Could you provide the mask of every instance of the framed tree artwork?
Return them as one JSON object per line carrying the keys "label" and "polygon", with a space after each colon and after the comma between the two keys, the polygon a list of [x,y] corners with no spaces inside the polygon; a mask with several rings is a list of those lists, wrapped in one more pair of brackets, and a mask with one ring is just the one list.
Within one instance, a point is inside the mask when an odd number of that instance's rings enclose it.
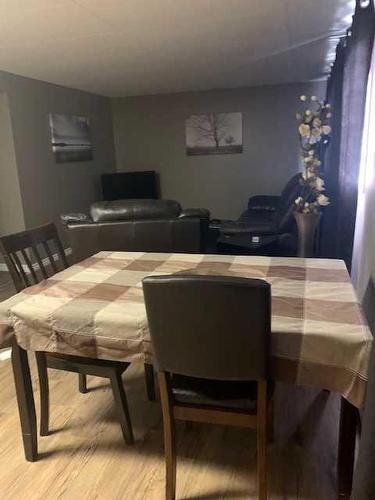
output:
{"label": "framed tree artwork", "polygon": [[211,113],[196,115],[192,115],[187,119],[185,124],[186,136],[186,151],[187,155],[231,154],[236,153],[242,153],[243,149],[242,142],[242,113],[238,112],[230,113]]}

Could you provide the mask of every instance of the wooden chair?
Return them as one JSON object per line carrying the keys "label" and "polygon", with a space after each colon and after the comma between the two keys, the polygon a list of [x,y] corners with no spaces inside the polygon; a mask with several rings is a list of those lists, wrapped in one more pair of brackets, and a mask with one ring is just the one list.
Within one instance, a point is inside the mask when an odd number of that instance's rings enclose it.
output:
{"label": "wooden chair", "polygon": [[262,280],[214,276],[181,275],[148,277],[143,280],[143,285],[150,332],[159,369],[158,375],[163,413],[165,454],[166,458],[166,500],[175,500],[176,475],[175,420],[202,422],[252,428],[257,429],[257,479],[259,500],[267,499],[266,460],[267,430],[269,418],[269,387],[267,383],[267,364],[270,333],[271,301],[269,284]]}
{"label": "wooden chair", "polygon": [[[38,283],[61,270],[68,267],[66,256],[54,224],[48,224],[36,228],[0,238],[0,248],[14,283],[15,287],[18,293],[25,288]],[[42,352],[35,352],[36,358],[40,389],[40,434],[44,436],[49,434],[49,388],[47,368],[74,372],[79,374],[79,390],[83,393],[87,392],[86,375],[92,375],[110,379],[122,430],[125,441],[130,445],[133,441],[133,433],[127,403],[125,391],[122,382],[121,376],[130,363],[108,361]]]}

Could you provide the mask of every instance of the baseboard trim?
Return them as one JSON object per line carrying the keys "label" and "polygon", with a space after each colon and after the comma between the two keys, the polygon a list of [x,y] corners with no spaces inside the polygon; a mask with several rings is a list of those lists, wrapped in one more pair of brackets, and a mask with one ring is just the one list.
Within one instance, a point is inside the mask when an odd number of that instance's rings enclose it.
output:
{"label": "baseboard trim", "polygon": [[[0,271],[8,271],[7,265],[1,261],[0,266]],[[72,254],[72,249],[69,247],[65,249],[65,255],[68,256]],[[42,260],[43,265],[47,265],[49,264],[49,260],[50,259],[46,258]],[[33,267],[35,270],[39,270],[39,266],[36,262],[35,264],[34,262]],[[53,254],[53,257],[56,262],[58,259],[58,254]],[[24,265],[22,266],[25,272],[29,271],[27,267],[28,266]]]}

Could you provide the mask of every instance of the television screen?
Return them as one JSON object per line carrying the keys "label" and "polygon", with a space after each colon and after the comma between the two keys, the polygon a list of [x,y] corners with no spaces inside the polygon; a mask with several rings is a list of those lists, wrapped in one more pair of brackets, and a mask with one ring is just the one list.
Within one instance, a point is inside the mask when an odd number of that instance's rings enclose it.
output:
{"label": "television screen", "polygon": [[107,174],[103,174],[101,178],[102,180],[103,199],[106,201],[121,199],[157,199],[158,197],[157,175],[155,171],[140,171],[138,172],[124,172]]}

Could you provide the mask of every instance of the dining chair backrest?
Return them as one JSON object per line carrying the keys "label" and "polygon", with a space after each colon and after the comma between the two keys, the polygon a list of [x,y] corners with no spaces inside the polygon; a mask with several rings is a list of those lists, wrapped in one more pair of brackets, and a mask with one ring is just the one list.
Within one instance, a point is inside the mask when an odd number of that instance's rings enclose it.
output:
{"label": "dining chair backrest", "polygon": [[267,362],[270,338],[271,304],[270,285],[264,280],[237,277],[186,275],[151,276],[142,280],[149,328],[157,365],[160,370],[188,376],[221,380],[263,380],[267,378]]}
{"label": "dining chair backrest", "polygon": [[17,291],[18,292],[31,285],[38,283],[42,280],[47,278],[62,269],[66,269],[68,265],[62,244],[59,238],[55,225],[51,223],[35,228],[6,236],[0,237],[0,249],[8,268]]}

